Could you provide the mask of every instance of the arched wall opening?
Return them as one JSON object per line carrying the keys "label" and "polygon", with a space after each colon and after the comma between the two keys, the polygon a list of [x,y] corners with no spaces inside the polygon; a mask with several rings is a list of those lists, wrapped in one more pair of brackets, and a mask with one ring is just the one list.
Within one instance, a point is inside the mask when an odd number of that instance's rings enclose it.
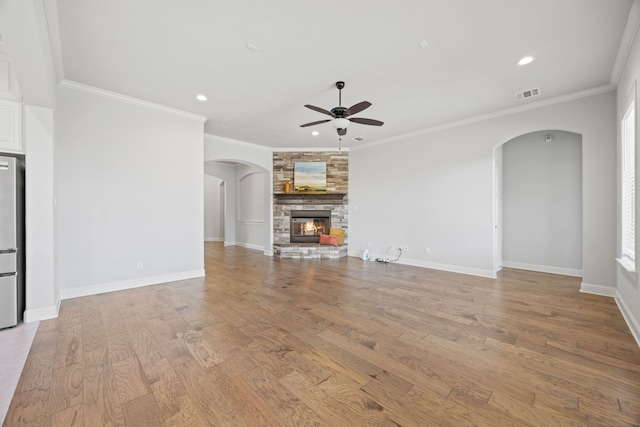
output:
{"label": "arched wall opening", "polygon": [[495,242],[496,252],[495,261],[496,271],[503,267],[507,267],[582,277],[583,247],[583,205],[582,134],[560,130],[543,130],[520,135],[506,142],[496,149],[496,228]]}
{"label": "arched wall opening", "polygon": [[271,217],[271,172],[258,165],[235,159],[205,161],[204,167],[205,182],[211,182],[210,186],[205,184],[205,230],[215,229],[215,224],[219,224],[221,234],[210,239],[205,233],[204,240],[224,241],[224,246],[232,246],[236,245],[263,251],[266,255],[270,255],[272,250]]}
{"label": "arched wall opening", "polygon": [[[221,202],[224,206],[223,213],[224,219],[224,239],[225,245],[241,245],[255,249],[263,248],[264,254],[269,256],[273,254],[273,235],[272,231],[273,221],[272,205],[273,201],[273,155],[271,149],[254,144],[212,135],[204,134],[204,173],[222,179],[224,189]],[[238,211],[241,202],[241,209],[249,207],[251,209],[259,205],[265,206],[262,221],[253,221],[256,217],[256,210],[248,215]],[[253,194],[257,200],[250,202],[242,201],[242,195]],[[254,177],[246,178],[256,173],[263,174],[263,178]],[[262,189],[253,187],[263,185]]]}

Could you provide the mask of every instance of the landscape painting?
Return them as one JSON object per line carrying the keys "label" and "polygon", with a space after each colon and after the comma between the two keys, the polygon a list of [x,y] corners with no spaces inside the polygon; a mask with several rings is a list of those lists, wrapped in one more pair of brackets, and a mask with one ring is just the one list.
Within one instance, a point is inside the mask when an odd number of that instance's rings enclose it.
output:
{"label": "landscape painting", "polygon": [[326,193],[326,162],[295,162],[294,167],[294,192],[298,193],[317,194]]}

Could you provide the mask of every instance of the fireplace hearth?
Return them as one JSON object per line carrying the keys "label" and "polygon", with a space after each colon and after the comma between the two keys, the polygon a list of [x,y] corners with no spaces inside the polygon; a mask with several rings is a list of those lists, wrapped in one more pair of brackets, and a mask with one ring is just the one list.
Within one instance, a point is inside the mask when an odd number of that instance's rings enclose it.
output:
{"label": "fireplace hearth", "polygon": [[292,210],[290,213],[290,243],[319,243],[319,234],[329,234],[331,226],[331,210]]}

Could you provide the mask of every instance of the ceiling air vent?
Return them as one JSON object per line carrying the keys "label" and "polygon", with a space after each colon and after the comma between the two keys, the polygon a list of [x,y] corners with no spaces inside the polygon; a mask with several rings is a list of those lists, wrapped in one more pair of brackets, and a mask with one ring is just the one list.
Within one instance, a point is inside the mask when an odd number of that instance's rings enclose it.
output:
{"label": "ceiling air vent", "polygon": [[533,88],[533,89],[522,91],[524,92],[519,92],[515,94],[516,101],[517,100],[521,100],[535,96],[541,95],[540,94],[540,89],[538,88]]}
{"label": "ceiling air vent", "polygon": [[354,137],[352,140],[356,142],[361,142],[366,140],[365,138],[361,137]]}

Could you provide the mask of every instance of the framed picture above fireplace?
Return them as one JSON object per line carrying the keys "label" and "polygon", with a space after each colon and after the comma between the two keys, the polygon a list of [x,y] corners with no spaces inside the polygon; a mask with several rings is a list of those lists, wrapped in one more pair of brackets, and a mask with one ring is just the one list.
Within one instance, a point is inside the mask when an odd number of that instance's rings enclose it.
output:
{"label": "framed picture above fireplace", "polygon": [[326,162],[294,162],[294,193],[305,194],[323,194],[327,192],[326,179]]}

